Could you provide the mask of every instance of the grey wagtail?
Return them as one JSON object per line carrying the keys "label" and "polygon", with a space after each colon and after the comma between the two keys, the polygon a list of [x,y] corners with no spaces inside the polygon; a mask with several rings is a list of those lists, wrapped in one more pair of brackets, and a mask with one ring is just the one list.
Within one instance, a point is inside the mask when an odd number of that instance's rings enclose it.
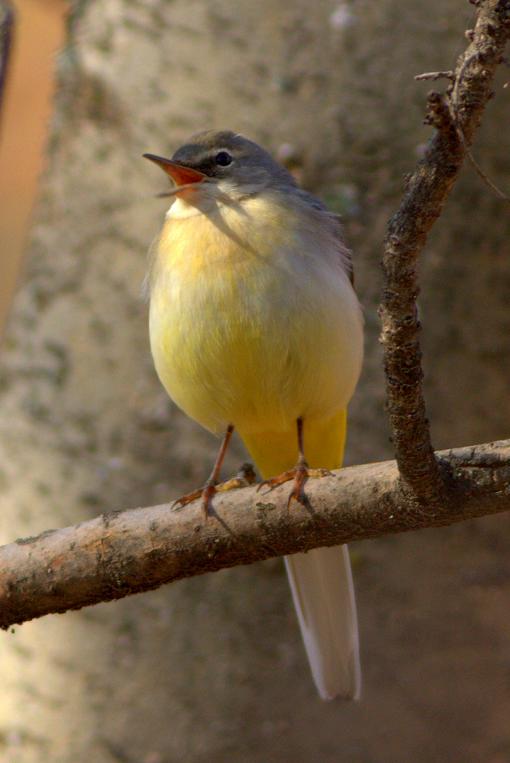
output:
{"label": "grey wagtail", "polygon": [[[153,252],[148,281],[150,296],[150,343],[155,366],[161,382],[177,405],[205,428],[225,435],[210,479],[201,493],[205,511],[215,492],[225,451],[235,427],[269,486],[292,480],[290,499],[303,501],[305,479],[342,465],[346,428],[346,409],[360,374],[363,351],[363,318],[352,283],[351,261],[337,218],[318,199],[298,187],[293,177],[256,143],[230,131],[206,131],[194,136],[169,159],[145,154],[169,175],[175,187],[169,192],[171,202]],[[314,680],[321,698],[359,698],[361,684],[356,607],[347,546],[318,549],[284,558],[290,585]],[[180,499],[183,504],[200,494],[196,492]]]}

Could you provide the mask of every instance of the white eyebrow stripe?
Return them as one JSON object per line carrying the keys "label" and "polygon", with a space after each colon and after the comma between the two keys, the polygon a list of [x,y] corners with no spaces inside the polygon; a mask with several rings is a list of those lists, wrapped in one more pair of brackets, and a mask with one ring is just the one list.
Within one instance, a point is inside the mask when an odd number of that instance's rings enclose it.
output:
{"label": "white eyebrow stripe", "polygon": [[227,153],[231,156],[233,156],[233,154],[231,150],[227,148],[215,148],[210,150],[209,156],[215,155],[220,152],[223,151]]}

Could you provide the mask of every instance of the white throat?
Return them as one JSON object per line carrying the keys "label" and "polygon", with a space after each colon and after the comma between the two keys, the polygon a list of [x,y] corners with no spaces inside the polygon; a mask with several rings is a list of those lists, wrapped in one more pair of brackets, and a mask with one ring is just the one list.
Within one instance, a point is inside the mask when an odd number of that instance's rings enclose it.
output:
{"label": "white throat", "polygon": [[173,200],[165,215],[166,219],[182,219],[202,214],[202,209],[197,206],[189,204],[186,200],[178,196],[176,196]]}

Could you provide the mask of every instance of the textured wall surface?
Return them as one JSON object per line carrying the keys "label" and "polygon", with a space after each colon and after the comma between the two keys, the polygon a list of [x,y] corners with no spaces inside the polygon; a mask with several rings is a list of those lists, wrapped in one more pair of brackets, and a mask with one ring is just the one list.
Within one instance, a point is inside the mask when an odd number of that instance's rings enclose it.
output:
{"label": "textured wall surface", "polygon": [[[32,234],[25,277],[12,312],[1,359],[0,428],[1,541],[89,518],[102,510],[161,502],[199,484],[207,475],[217,442],[169,405],[152,369],[141,289],[148,245],[157,231],[166,203],[152,197],[165,187],[164,178],[139,157],[143,151],[167,154],[191,133],[205,127],[229,127],[246,133],[278,153],[294,153],[304,183],[344,215],[346,234],[355,254],[357,286],[366,311],[368,359],[352,408],[348,461],[361,462],[391,456],[386,429],[376,307],[380,286],[379,256],[385,221],[397,205],[404,173],[411,169],[430,131],[421,125],[426,83],[413,82],[414,73],[449,68],[461,47],[472,9],[462,0],[343,2],[188,0],[95,0],[77,5],[69,47],[59,58],[60,85],[46,174]],[[141,596],[63,616],[51,616],[1,635],[0,759],[15,763],[190,763],[231,761],[285,763],[396,763],[463,760],[502,763],[510,759],[510,553],[507,516],[450,528],[364,542],[353,549],[361,628],[365,686],[360,705],[321,704],[310,679],[281,564],[278,560],[190,580]],[[509,436],[508,358],[510,275],[508,211],[467,168],[428,246],[422,265],[422,309],[427,388],[435,445],[445,447]],[[502,76],[475,149],[486,170],[503,185],[509,169],[508,96]],[[228,469],[235,469],[243,456],[238,444],[229,457]]]}

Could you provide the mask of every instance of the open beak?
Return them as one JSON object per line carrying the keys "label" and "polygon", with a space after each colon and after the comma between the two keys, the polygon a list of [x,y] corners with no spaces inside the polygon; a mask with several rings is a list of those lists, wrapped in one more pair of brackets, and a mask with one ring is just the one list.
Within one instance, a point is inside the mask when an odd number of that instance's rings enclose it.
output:
{"label": "open beak", "polygon": [[185,166],[163,157],[148,153],[144,153],[143,157],[148,159],[158,165],[166,174],[170,176],[177,186],[203,182],[207,177],[204,173],[189,167]]}

